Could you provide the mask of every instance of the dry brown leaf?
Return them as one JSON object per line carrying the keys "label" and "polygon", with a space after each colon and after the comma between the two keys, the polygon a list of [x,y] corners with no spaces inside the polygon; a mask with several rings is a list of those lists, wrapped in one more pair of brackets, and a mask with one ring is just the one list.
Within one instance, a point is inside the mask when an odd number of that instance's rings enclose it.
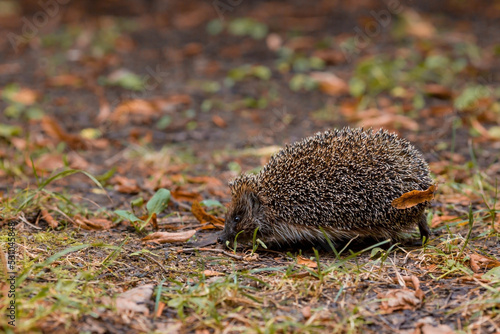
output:
{"label": "dry brown leaf", "polygon": [[280,35],[276,33],[270,33],[266,38],[266,44],[268,48],[272,51],[276,51],[280,49],[283,44],[283,41]]}
{"label": "dry brown leaf", "polygon": [[180,242],[184,242],[190,239],[196,232],[196,230],[189,230],[187,231],[174,233],[166,232],[156,232],[149,235],[142,239],[142,241],[149,242],[153,242],[162,244],[165,243]]}
{"label": "dry brown leaf", "polygon": [[437,184],[433,184],[428,189],[423,191],[415,190],[405,193],[400,197],[392,201],[392,206],[397,209],[405,209],[410,208],[424,202],[432,200],[434,198],[434,194],[437,189]]}
{"label": "dry brown leaf", "polygon": [[65,131],[54,118],[46,115],[41,119],[41,125],[44,131],[51,137],[57,140],[65,142],[73,149],[84,149],[89,147],[91,142],[77,135],[70,134]]}
{"label": "dry brown leaf", "polygon": [[215,116],[212,116],[212,120],[215,125],[221,128],[226,128],[227,126],[227,122],[221,117],[217,115],[213,115]]}
{"label": "dry brown leaf", "polygon": [[344,53],[343,52],[339,50],[325,49],[320,49],[322,50],[318,50],[314,51],[313,56],[322,59],[326,64],[331,65],[335,65],[346,62],[346,57]]}
{"label": "dry brown leaf", "polygon": [[205,270],[204,269],[203,273],[206,277],[223,276],[226,274],[219,272],[211,270],[207,270],[209,269]]}
{"label": "dry brown leaf", "polygon": [[395,311],[400,310],[408,309],[413,310],[417,308],[421,303],[421,299],[416,296],[416,292],[408,289],[395,289],[389,291],[385,293],[378,294],[378,298],[384,299],[381,303],[380,308],[385,314],[392,313]]}
{"label": "dry brown leaf", "polygon": [[413,284],[415,290],[413,291],[406,288],[400,289],[394,289],[389,291],[385,293],[379,293],[377,298],[386,299],[382,301],[380,306],[381,310],[385,313],[391,313],[397,310],[410,309],[414,310],[416,308],[421,305],[424,297],[424,292],[420,288],[420,283],[417,277],[413,275],[414,276],[403,276],[395,277],[394,280],[396,283],[400,279],[404,282],[399,282],[400,284],[411,283]]}
{"label": "dry brown leaf", "polygon": [[342,79],[332,73],[326,72],[313,72],[309,75],[312,79],[318,82],[320,91],[321,91],[329,95],[338,96],[346,93],[349,91],[347,83]]}
{"label": "dry brown leaf", "polygon": [[63,86],[78,87],[82,85],[82,80],[80,77],[73,74],[63,74],[53,77],[52,77],[47,80],[47,84],[50,86]]}
{"label": "dry brown leaf", "polygon": [[431,222],[431,228],[434,228],[444,224],[450,223],[455,221],[460,220],[460,217],[448,215],[444,215],[442,216],[434,215]]}
{"label": "dry brown leaf", "polygon": [[298,257],[297,255],[297,264],[302,265],[304,265],[310,268],[317,268],[317,262],[311,260],[307,258],[303,257],[299,255]]}
{"label": "dry brown leaf", "polygon": [[193,214],[200,223],[211,223],[217,226],[222,227],[224,226],[224,220],[222,219],[209,214],[204,211],[199,202],[193,202],[191,210]]}
{"label": "dry brown leaf", "polygon": [[454,334],[456,333],[452,328],[447,325],[441,324],[434,326],[430,324],[424,324],[420,326],[419,326],[414,330],[413,334]]}
{"label": "dry brown leaf", "polygon": [[406,8],[401,15],[405,22],[406,23],[405,28],[407,34],[415,37],[425,39],[429,39],[435,36],[435,28],[430,21],[426,20],[416,11],[410,8]]}
{"label": "dry brown leaf", "polygon": [[222,182],[218,179],[214,177],[206,176],[198,176],[192,177],[194,176],[188,176],[187,178],[186,176],[186,181],[190,183],[194,183],[205,184],[213,186],[221,186],[222,184]]}
{"label": "dry brown leaf", "polygon": [[178,105],[182,104],[187,105],[191,103],[191,99],[189,95],[175,95],[168,97],[159,97],[148,99],[135,99],[123,101],[114,109],[109,118],[112,121],[122,124],[127,123],[132,115],[142,121],[150,121],[153,116],[157,115],[162,111],[173,110]]}
{"label": "dry brown leaf", "polygon": [[47,210],[43,209],[42,208],[41,213],[42,217],[48,224],[51,228],[56,228],[58,225],[58,223]]}
{"label": "dry brown leaf", "polygon": [[120,312],[139,312],[147,315],[149,314],[149,310],[146,305],[151,298],[153,294],[154,284],[148,284],[146,285],[140,286],[124,292],[117,296],[115,303],[116,309]]}
{"label": "dry brown leaf", "polygon": [[473,261],[477,266],[477,270],[474,270],[474,269],[471,264],[471,269],[472,269],[476,272],[480,271],[480,268],[485,268],[489,269],[491,268],[500,266],[500,261],[496,260],[480,254],[474,253],[476,254],[469,254],[469,257],[472,265]]}
{"label": "dry brown leaf", "polygon": [[127,178],[123,176],[117,175],[110,180],[110,183],[114,185],[114,189],[119,192],[123,193],[132,194],[138,193],[140,190],[136,180]]}
{"label": "dry brown leaf", "polygon": [[435,97],[442,99],[450,99],[453,95],[452,91],[448,88],[444,86],[437,84],[428,84],[424,86],[424,92],[429,95]]}
{"label": "dry brown leaf", "polygon": [[309,319],[310,318],[312,314],[311,309],[311,308],[309,305],[304,307],[301,310],[301,312],[305,319]]}
{"label": "dry brown leaf", "polygon": [[413,119],[409,117],[404,115],[395,114],[388,112],[384,111],[379,111],[375,109],[378,112],[370,117],[365,117],[362,112],[357,114],[360,120],[357,125],[364,128],[372,128],[376,130],[381,128],[396,129],[396,124],[403,128],[413,131],[417,131],[419,128],[419,124]]}
{"label": "dry brown leaf", "polygon": [[113,225],[113,223],[109,220],[101,218],[93,218],[89,219],[81,216],[79,215],[75,215],[73,221],[80,227],[86,230],[106,230],[110,229]]}
{"label": "dry brown leaf", "polygon": [[[163,312],[164,309],[166,305],[165,303],[160,301],[158,304],[157,312],[155,313],[155,317],[160,317]],[[172,331],[174,332],[170,332],[172,333],[176,333],[178,331]]]}
{"label": "dry brown leaf", "polygon": [[157,214],[155,213],[153,213],[151,217],[151,220],[150,220],[154,230],[157,231],[158,229]]}
{"label": "dry brown leaf", "polygon": [[[45,153],[33,161],[35,169],[38,173],[43,174],[48,172],[52,172],[65,166],[62,155],[58,153]],[[32,166],[32,163],[27,156],[26,159],[26,163],[28,166]]]}
{"label": "dry brown leaf", "polygon": [[171,194],[173,198],[179,201],[186,201],[190,202],[197,201],[201,201],[202,199],[201,195],[199,193],[195,192],[186,191],[180,190],[173,190],[172,189]]}
{"label": "dry brown leaf", "polygon": [[12,96],[12,100],[18,103],[25,105],[31,105],[35,103],[38,99],[40,96],[39,92],[36,91],[28,88],[22,88]]}

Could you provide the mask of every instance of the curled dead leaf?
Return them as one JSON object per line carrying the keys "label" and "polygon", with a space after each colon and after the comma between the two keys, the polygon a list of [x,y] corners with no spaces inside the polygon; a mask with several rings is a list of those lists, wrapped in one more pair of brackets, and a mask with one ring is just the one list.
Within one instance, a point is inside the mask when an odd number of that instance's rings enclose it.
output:
{"label": "curled dead leaf", "polygon": [[18,103],[25,105],[31,105],[35,103],[39,98],[40,96],[39,92],[36,91],[28,88],[22,88],[12,96],[12,100]]}
{"label": "curled dead leaf", "polygon": [[222,228],[223,228],[224,224],[224,220],[222,219],[209,214],[201,207],[200,203],[195,201],[196,202],[193,202],[191,210],[196,219],[201,223],[211,223]]}
{"label": "curled dead leaf", "polygon": [[123,176],[117,175],[112,178],[110,182],[114,185],[115,190],[122,193],[133,194],[138,193],[140,189],[138,185],[136,180],[127,178]]}
{"label": "curled dead leaf", "polygon": [[75,215],[73,220],[75,224],[82,228],[86,230],[106,230],[110,229],[113,225],[113,223],[109,220],[101,218],[86,218],[79,215]]}
{"label": "curled dead leaf", "polygon": [[219,272],[211,270],[207,270],[209,269],[205,270],[204,269],[203,273],[206,277],[223,276],[226,274]]}
{"label": "curled dead leaf", "polygon": [[312,79],[318,82],[320,91],[321,91],[329,95],[335,96],[344,94],[348,92],[349,90],[347,83],[342,79],[332,73],[324,72],[314,72],[309,75]]}
{"label": "curled dead leaf", "polygon": [[430,186],[427,190],[422,191],[418,190],[415,190],[405,193],[400,197],[392,201],[392,206],[397,209],[405,209],[410,208],[424,202],[430,201],[434,198],[434,194],[437,189],[437,184],[435,184]]}
{"label": "curled dead leaf", "polygon": [[51,117],[46,115],[41,120],[41,125],[43,129],[48,135],[54,139],[65,142],[73,149],[84,149],[89,147],[90,141],[86,140],[78,135],[70,134],[63,129],[55,119]]}
{"label": "curled dead leaf", "polygon": [[42,209],[41,212],[42,217],[48,224],[51,228],[56,228],[58,225],[58,223],[46,209]]}
{"label": "curled dead leaf", "polygon": [[149,235],[142,239],[142,241],[149,242],[153,242],[162,244],[165,243],[180,242],[184,242],[190,239],[196,232],[196,230],[189,230],[187,231],[174,233],[168,232],[156,232]]}

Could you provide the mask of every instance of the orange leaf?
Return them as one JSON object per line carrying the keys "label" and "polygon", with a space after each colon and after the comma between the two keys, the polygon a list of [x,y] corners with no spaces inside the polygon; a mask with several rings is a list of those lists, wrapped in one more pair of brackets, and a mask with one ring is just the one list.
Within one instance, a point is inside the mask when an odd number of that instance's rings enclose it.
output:
{"label": "orange leaf", "polygon": [[123,193],[133,194],[138,193],[140,189],[138,185],[136,180],[127,178],[119,175],[115,175],[111,180],[111,183],[114,184],[114,187],[116,191]]}
{"label": "orange leaf", "polygon": [[191,202],[196,201],[200,201],[202,198],[200,194],[199,193],[186,191],[180,190],[173,190],[172,189],[171,194],[173,198],[179,201],[187,201]]}
{"label": "orange leaf", "polygon": [[434,198],[434,194],[437,188],[437,184],[430,186],[427,190],[423,191],[415,190],[405,193],[400,197],[392,201],[391,205],[397,209],[405,209],[410,208],[424,202],[432,200]]}
{"label": "orange leaf", "polygon": [[214,225],[223,227],[224,225],[224,221],[220,218],[218,218],[205,212],[199,203],[200,202],[193,202],[191,210],[193,214],[199,222],[203,224],[203,223],[208,222],[214,224]]}
{"label": "orange leaf", "polygon": [[346,82],[332,73],[324,72],[314,72],[310,74],[311,78],[318,82],[320,91],[321,91],[329,95],[335,96],[344,94],[348,92],[348,86]]}
{"label": "orange leaf", "polygon": [[159,243],[161,244],[165,243],[178,242],[184,242],[190,239],[196,232],[196,230],[189,230],[187,231],[174,233],[168,232],[156,232],[149,235],[142,239],[142,241]]}
{"label": "orange leaf", "polygon": [[107,230],[111,228],[113,224],[112,222],[106,219],[98,218],[94,218],[90,219],[83,217],[77,214],[74,218],[74,222],[80,227],[87,230]]}
{"label": "orange leaf", "polygon": [[304,265],[310,268],[317,268],[317,262],[311,260],[307,258],[305,258],[299,255],[298,257],[297,255],[297,264]]}
{"label": "orange leaf", "polygon": [[204,270],[203,274],[207,277],[222,276],[226,275],[223,273],[211,270]]}
{"label": "orange leaf", "polygon": [[70,134],[63,129],[55,119],[49,116],[44,116],[41,121],[41,125],[44,131],[51,137],[60,141],[66,142],[71,148],[76,149],[83,149],[88,147],[90,142],[84,139],[77,135]]}
{"label": "orange leaf", "polygon": [[22,88],[12,96],[12,100],[16,102],[20,103],[24,105],[31,105],[35,103],[38,99],[40,95],[37,91],[27,88]]}
{"label": "orange leaf", "polygon": [[41,211],[42,218],[48,223],[51,228],[55,228],[58,226],[58,222],[53,218],[47,210],[43,209]]}

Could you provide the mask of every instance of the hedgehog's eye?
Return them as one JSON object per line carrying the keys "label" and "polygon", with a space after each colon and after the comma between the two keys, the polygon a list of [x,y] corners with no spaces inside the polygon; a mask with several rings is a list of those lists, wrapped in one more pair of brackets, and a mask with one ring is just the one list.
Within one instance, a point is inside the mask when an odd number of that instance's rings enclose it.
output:
{"label": "hedgehog's eye", "polygon": [[237,223],[239,223],[241,221],[241,217],[239,216],[235,216],[234,218],[234,222]]}

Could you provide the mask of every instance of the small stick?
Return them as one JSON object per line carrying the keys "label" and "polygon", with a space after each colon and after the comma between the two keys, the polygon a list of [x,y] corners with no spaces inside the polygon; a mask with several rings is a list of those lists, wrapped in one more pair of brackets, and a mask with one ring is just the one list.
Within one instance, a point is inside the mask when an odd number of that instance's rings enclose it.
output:
{"label": "small stick", "polygon": [[187,249],[183,249],[177,250],[177,253],[189,252],[198,251],[205,251],[210,252],[221,253],[229,257],[231,257],[238,260],[243,260],[243,256],[241,256],[234,254],[228,252],[221,249],[200,248],[185,248]]}

